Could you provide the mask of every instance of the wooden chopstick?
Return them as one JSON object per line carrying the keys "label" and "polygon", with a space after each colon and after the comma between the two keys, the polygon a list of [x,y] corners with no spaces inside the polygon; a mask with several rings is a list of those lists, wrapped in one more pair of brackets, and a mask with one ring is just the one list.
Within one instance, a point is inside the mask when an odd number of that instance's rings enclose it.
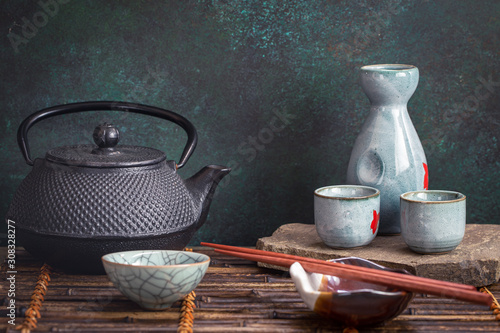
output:
{"label": "wooden chopstick", "polygon": [[[357,272],[353,270],[347,270],[337,267],[329,266],[332,263],[326,262],[319,264],[308,262],[299,262],[306,271],[328,275],[334,275],[339,277],[377,284],[408,291],[451,298],[470,302],[489,306],[493,303],[490,295],[475,291],[430,284],[423,282],[404,280],[405,275],[399,278],[389,278],[386,276],[381,276],[375,273]],[[215,252],[238,257],[250,260],[262,262],[285,267],[290,267],[296,260],[277,257],[272,257],[233,251],[215,249]]]}
{"label": "wooden chopstick", "polygon": [[[238,247],[234,246],[210,243],[202,242],[201,245],[218,249],[261,255],[289,259],[301,262],[307,262],[319,264],[323,264],[327,261],[317,259],[293,255],[255,249]],[[444,281],[404,274],[404,279],[413,281],[424,282],[442,286],[468,290],[477,291],[476,287],[469,285]],[[401,277],[401,273],[381,270],[371,268],[338,263],[330,262],[330,265],[343,269],[352,270],[359,272],[376,273],[381,276],[396,277],[396,278]]]}
{"label": "wooden chopstick", "polygon": [[[416,279],[409,280],[407,275],[397,275],[398,273],[394,276],[382,275],[380,270],[365,268],[372,271],[357,271],[358,266],[348,265],[323,261],[319,263],[286,258],[269,251],[266,255],[251,253],[240,251],[242,249],[247,250],[249,249],[234,247],[238,250],[228,250],[215,248],[216,252],[249,260],[262,262],[283,267],[289,267],[295,262],[299,262],[307,272],[311,272],[329,275],[333,275],[344,278],[387,286],[398,289],[413,292],[427,294],[456,299],[489,306],[493,303],[490,295],[475,291],[427,282],[432,279],[426,279],[422,282]],[[201,245],[213,247],[206,242]],[[350,269],[345,268],[350,266]]]}

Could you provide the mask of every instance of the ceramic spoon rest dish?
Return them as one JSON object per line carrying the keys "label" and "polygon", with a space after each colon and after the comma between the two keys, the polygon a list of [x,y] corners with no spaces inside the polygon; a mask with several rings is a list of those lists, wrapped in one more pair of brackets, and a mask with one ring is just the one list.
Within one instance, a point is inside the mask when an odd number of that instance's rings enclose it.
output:
{"label": "ceramic spoon rest dish", "polygon": [[[402,313],[413,297],[413,293],[393,289],[389,287],[315,273],[307,273],[299,263],[294,263],[290,268],[290,273],[297,289],[303,300],[309,308],[325,318],[340,322],[350,326],[357,326],[379,324],[391,319]],[[367,260],[353,257],[331,260],[336,262],[377,269],[404,273],[409,274],[407,271],[393,270],[376,264]]]}

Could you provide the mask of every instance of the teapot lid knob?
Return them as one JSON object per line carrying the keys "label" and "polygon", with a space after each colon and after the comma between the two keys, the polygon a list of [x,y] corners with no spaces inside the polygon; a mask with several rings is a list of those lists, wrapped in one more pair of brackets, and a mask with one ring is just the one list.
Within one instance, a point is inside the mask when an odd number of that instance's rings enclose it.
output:
{"label": "teapot lid knob", "polygon": [[98,153],[111,152],[115,150],[114,147],[118,144],[119,138],[119,132],[117,128],[113,125],[106,122],[96,127],[93,133],[93,138],[95,143],[99,148],[95,149],[92,153]]}
{"label": "teapot lid knob", "polygon": [[57,147],[50,150],[46,153],[47,160],[53,162],[66,165],[97,168],[119,168],[138,167],[160,163],[166,159],[165,153],[156,149],[147,147],[127,145],[118,145],[120,136],[120,132],[116,127],[109,123],[103,123],[95,128],[92,135],[95,145],[89,144],[82,144]]}

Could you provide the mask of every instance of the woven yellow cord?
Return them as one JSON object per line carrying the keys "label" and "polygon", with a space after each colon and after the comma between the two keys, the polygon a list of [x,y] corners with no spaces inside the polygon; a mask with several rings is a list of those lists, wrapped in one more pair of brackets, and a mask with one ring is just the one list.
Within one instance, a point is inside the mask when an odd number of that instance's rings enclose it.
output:
{"label": "woven yellow cord", "polygon": [[185,297],[182,303],[180,316],[179,323],[177,331],[179,333],[193,333],[194,315],[194,309],[196,306],[194,302],[196,295],[194,291],[193,291]]}
{"label": "woven yellow cord", "polygon": [[500,321],[500,305],[498,301],[494,296],[486,287],[479,288],[481,292],[489,294],[492,298],[493,301],[491,306],[490,309],[492,310],[496,320]]}
{"label": "woven yellow cord", "polygon": [[[179,323],[177,331],[179,333],[193,333],[194,315],[194,309],[196,306],[194,302],[196,295],[193,290],[191,293],[184,297],[181,308],[181,311],[179,319]],[[185,248],[184,251],[193,252],[193,248]]]}
{"label": "woven yellow cord", "polygon": [[40,312],[44,299],[50,279],[51,267],[45,263],[41,268],[39,277],[33,293],[31,297],[31,301],[28,309],[26,310],[24,322],[16,327],[16,330],[21,330],[22,333],[28,333],[32,330],[37,327],[37,319],[41,318]]}

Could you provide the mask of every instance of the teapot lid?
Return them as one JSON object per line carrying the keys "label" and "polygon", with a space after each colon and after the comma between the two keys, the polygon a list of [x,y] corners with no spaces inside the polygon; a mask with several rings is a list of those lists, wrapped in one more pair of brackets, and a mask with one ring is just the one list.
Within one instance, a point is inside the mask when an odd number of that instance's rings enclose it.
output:
{"label": "teapot lid", "polygon": [[119,139],[119,132],[117,128],[111,124],[105,123],[96,127],[93,134],[94,143],[98,146],[90,145],[75,145],[59,147],[49,150],[46,154],[46,159],[50,161],[66,165],[77,166],[101,168],[126,167],[135,167],[149,165],[158,163],[166,159],[165,153],[156,149],[152,148],[138,146],[124,145],[117,146]]}

